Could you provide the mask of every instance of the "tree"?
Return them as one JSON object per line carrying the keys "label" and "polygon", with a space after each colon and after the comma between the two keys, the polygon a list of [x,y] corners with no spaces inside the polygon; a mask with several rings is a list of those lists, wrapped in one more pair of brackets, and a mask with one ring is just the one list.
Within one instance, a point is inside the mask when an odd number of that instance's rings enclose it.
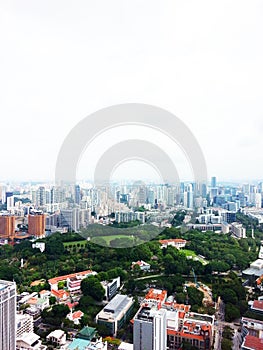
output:
{"label": "tree", "polygon": [[92,297],[96,300],[98,301],[102,301],[105,294],[105,291],[99,280],[94,276],[89,276],[89,277],[82,280],[81,284],[81,288],[83,295]]}

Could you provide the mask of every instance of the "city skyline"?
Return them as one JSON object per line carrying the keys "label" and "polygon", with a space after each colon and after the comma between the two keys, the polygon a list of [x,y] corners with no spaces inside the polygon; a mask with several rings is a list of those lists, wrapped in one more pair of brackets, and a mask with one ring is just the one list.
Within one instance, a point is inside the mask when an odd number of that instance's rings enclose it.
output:
{"label": "city skyline", "polygon": [[[19,1],[11,3],[3,1],[1,5],[1,43],[4,54],[0,58],[1,79],[0,88],[2,98],[0,112],[2,116],[0,146],[3,151],[0,156],[1,166],[1,180],[53,180],[56,160],[63,141],[72,128],[87,115],[107,106],[130,102],[153,104],[168,110],[182,120],[191,130],[198,141],[206,159],[209,177],[216,173],[221,179],[240,180],[260,179],[262,175],[262,156],[259,151],[262,147],[262,70],[263,50],[259,44],[263,25],[261,19],[262,4],[259,0],[248,5],[246,1],[223,2],[214,5],[209,1],[196,2],[168,1],[161,5],[160,1],[126,4],[118,0],[114,6],[106,1],[100,6],[83,2],[72,7],[70,2],[56,3],[49,1],[36,7],[30,0],[22,6]],[[98,158],[120,133],[116,130],[104,135],[88,149],[82,160],[79,178],[90,177],[85,169],[93,169]],[[169,152],[169,141],[164,138],[160,141],[165,152]],[[184,167],[179,156],[174,161],[179,172]],[[152,131],[148,136],[152,140],[156,140]],[[126,134],[127,139],[134,136],[132,132]],[[131,167],[125,174],[133,173]]]}

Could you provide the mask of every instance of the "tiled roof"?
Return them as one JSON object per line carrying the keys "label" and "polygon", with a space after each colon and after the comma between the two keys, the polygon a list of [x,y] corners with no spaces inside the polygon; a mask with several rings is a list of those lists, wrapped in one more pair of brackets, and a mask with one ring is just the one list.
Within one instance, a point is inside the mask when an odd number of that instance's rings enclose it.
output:
{"label": "tiled roof", "polygon": [[252,350],[263,350],[263,340],[262,338],[258,338],[250,335],[248,335],[245,337],[244,344],[243,342],[242,347],[245,347]]}
{"label": "tiled roof", "polygon": [[91,270],[87,270],[85,271],[74,273],[67,275],[57,277],[49,279],[48,282],[51,284],[55,284],[61,281],[64,281],[68,279],[66,278],[73,278],[77,276],[84,276],[90,274],[92,274],[92,271]]}

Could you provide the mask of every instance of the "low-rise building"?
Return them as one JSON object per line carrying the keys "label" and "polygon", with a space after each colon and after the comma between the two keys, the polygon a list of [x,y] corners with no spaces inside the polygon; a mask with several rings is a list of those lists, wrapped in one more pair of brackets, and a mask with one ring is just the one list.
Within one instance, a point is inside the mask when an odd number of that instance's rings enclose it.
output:
{"label": "low-rise building", "polygon": [[58,303],[64,303],[68,301],[70,296],[70,293],[68,291],[62,290],[51,290],[51,296],[54,296],[56,299]]}
{"label": "low-rise building", "polygon": [[142,260],[135,262],[133,262],[131,267],[132,269],[136,266],[140,266],[138,267],[143,271],[149,271],[151,267],[151,265],[147,263]]}
{"label": "low-rise building", "polygon": [[70,321],[74,322],[75,325],[79,325],[80,323],[81,318],[85,315],[84,314],[82,311],[79,310],[74,312],[71,311],[67,316],[67,317]]}
{"label": "low-rise building", "polygon": [[116,336],[118,329],[122,328],[122,327],[127,320],[129,320],[133,307],[134,302],[133,299],[125,295],[117,294],[96,316],[96,321],[98,324],[106,326],[108,330],[110,335]]}
{"label": "low-rise building", "polygon": [[263,338],[259,338],[249,335],[247,335],[244,339],[244,340],[241,346],[241,350],[263,350]]}
{"label": "low-rise building", "polygon": [[66,333],[64,331],[60,330],[54,330],[46,337],[47,341],[52,343],[53,345],[61,347],[62,346],[66,344]]}
{"label": "low-rise building", "polygon": [[185,247],[187,242],[186,240],[182,239],[168,239],[164,240],[159,240],[159,243],[161,243],[161,249],[166,248],[169,246],[176,247],[174,248],[180,249]]}
{"label": "low-rise building", "polygon": [[105,291],[105,298],[108,302],[109,301],[116,295],[118,290],[120,287],[120,277],[118,277],[110,281],[105,281],[101,282],[102,285]]}
{"label": "low-rise building", "polygon": [[36,335],[36,334],[32,332],[30,333],[23,333],[23,335],[16,340],[16,350],[46,350],[47,348],[47,347],[43,345],[40,339],[40,336]]}
{"label": "low-rise building", "polygon": [[80,272],[79,272],[66,275],[53,278],[49,279],[48,282],[50,285],[51,290],[58,290],[58,283],[61,282],[65,282],[68,280],[66,279],[76,278],[78,277],[83,279],[91,275],[95,275],[98,274],[94,271],[88,270]]}

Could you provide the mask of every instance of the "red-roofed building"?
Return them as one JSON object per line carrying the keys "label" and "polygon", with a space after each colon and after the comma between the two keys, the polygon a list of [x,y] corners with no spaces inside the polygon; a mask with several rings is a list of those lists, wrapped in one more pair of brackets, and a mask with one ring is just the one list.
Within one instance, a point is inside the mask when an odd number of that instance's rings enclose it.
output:
{"label": "red-roofed building", "polygon": [[168,239],[164,240],[159,240],[159,242],[161,245],[161,249],[166,248],[169,246],[175,247],[175,248],[179,249],[184,248],[187,242],[186,240],[180,239]]}
{"label": "red-roofed building", "polygon": [[84,314],[82,311],[79,310],[74,312],[71,311],[67,316],[67,318],[71,321],[73,321],[75,325],[79,325],[80,321]]}
{"label": "red-roofed building", "polygon": [[165,290],[160,290],[151,288],[147,294],[146,295],[144,301],[144,303],[152,304],[158,307],[159,308],[161,308],[163,304],[164,304],[167,297],[167,291]]}
{"label": "red-roofed building", "polygon": [[97,273],[90,270],[86,270],[86,271],[79,272],[53,278],[49,279],[48,282],[50,284],[51,290],[58,290],[58,283],[61,282],[67,281],[67,279],[76,278],[85,278],[91,275],[96,275]]}
{"label": "red-roofed building", "polygon": [[251,310],[258,313],[263,313],[263,300],[254,300],[252,306],[251,305]]}
{"label": "red-roofed building", "polygon": [[141,260],[142,261],[133,262],[131,268],[133,269],[136,265],[139,266],[141,270],[146,271],[150,270],[151,266],[151,265]]}
{"label": "red-roofed building", "polygon": [[69,300],[70,293],[64,290],[51,290],[51,296],[57,297],[56,298],[57,302],[60,303],[64,303]]}
{"label": "red-roofed building", "polygon": [[209,324],[204,324],[200,323],[196,320],[191,321],[187,320],[183,324],[177,331],[175,330],[167,329],[167,345],[169,348],[169,350],[175,350],[179,348],[182,343],[186,342],[190,344],[200,350],[210,350],[212,347],[213,335],[212,330],[212,326]]}
{"label": "red-roofed building", "polygon": [[263,350],[263,338],[259,338],[249,335],[247,335],[244,340],[241,347],[241,350]]}

